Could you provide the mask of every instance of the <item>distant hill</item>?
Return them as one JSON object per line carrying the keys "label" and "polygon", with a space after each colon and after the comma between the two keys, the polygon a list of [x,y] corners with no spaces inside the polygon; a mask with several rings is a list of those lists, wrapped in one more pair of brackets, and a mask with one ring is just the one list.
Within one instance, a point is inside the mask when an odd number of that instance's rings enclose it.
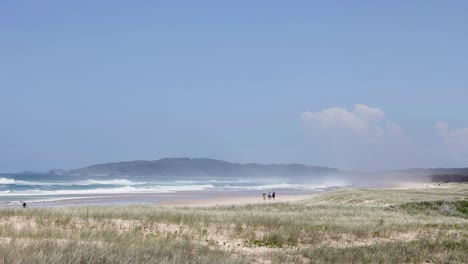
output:
{"label": "distant hill", "polygon": [[431,175],[438,175],[457,174],[463,174],[468,175],[468,168],[432,168],[428,169],[413,169],[403,170],[400,172],[406,172],[414,174]]}
{"label": "distant hill", "polygon": [[415,168],[413,169],[393,170],[387,171],[367,172],[363,172],[353,173],[354,178],[353,182],[357,182],[364,183],[367,181],[372,182],[387,182],[391,184],[392,182],[396,183],[407,182],[423,182],[427,183],[435,181],[436,182],[443,182],[446,180],[441,180],[442,178],[435,177],[442,175],[468,175],[468,168]]}
{"label": "distant hill", "polygon": [[66,171],[61,171],[55,170],[50,172],[53,174],[70,175],[81,175],[104,176],[116,175],[135,176],[232,176],[238,177],[247,176],[299,176],[320,175],[340,172],[334,168],[311,166],[300,164],[275,164],[265,165],[253,163],[246,164],[234,163],[214,159],[196,158],[164,158],[159,160],[149,161],[145,160],[118,162],[94,165],[88,167]]}
{"label": "distant hill", "polygon": [[432,168],[426,169],[421,168],[417,169],[410,169],[406,170],[396,171],[397,174],[399,174],[410,177],[414,179],[425,179],[429,181],[438,182],[455,182],[460,181],[460,175],[468,175],[468,168]]}
{"label": "distant hill", "polygon": [[445,183],[452,182],[468,182],[468,174],[464,175],[456,174],[446,174],[442,175],[433,175],[432,177],[432,181],[435,182],[441,182]]}
{"label": "distant hill", "polygon": [[468,168],[433,168],[427,169],[423,168],[400,170],[373,172],[358,172],[342,171],[334,168],[315,166],[309,166],[301,164],[271,164],[265,165],[254,163],[241,164],[206,158],[164,158],[158,160],[150,161],[146,160],[115,162],[111,163],[99,164],[72,170],[51,170],[49,174],[57,175],[96,176],[144,176],[165,177],[170,176],[219,177],[288,177],[309,178],[306,176],[314,176],[314,177],[331,175],[343,177],[354,182],[368,183],[414,181],[428,182],[436,180],[441,181],[450,179],[451,181],[458,180],[458,177],[452,177],[444,176],[448,179],[434,178],[435,175],[468,175]]}

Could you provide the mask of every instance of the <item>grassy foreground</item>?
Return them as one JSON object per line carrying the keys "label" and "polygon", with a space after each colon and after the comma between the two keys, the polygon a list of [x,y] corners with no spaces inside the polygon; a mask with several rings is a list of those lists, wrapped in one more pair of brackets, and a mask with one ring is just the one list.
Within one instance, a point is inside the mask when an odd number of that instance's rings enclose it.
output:
{"label": "grassy foreground", "polygon": [[267,202],[259,204],[205,208],[168,208],[149,205],[11,209],[0,209],[0,263],[468,263],[468,184],[448,184],[440,188],[413,190],[344,189],[322,194],[306,201],[286,203]]}

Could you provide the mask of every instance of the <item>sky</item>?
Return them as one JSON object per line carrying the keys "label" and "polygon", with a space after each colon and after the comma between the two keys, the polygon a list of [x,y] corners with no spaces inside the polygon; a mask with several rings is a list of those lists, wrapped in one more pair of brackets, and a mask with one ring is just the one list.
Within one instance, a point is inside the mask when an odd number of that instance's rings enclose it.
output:
{"label": "sky", "polygon": [[377,170],[422,167],[468,167],[468,1],[149,1],[20,1],[0,1],[0,172],[13,172],[27,170],[46,171],[53,168],[72,169],[98,163],[127,160],[151,160],[167,157],[204,157],[244,163],[299,163],[355,170]]}

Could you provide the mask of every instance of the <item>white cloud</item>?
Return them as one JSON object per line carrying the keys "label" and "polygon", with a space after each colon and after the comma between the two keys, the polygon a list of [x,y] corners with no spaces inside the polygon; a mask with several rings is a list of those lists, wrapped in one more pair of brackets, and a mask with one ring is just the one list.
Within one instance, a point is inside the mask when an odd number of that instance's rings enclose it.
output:
{"label": "white cloud", "polygon": [[384,113],[381,109],[377,108],[372,108],[362,104],[359,104],[354,107],[354,113],[358,116],[365,119],[370,121],[377,122],[381,121],[384,117]]}
{"label": "white cloud", "polygon": [[342,108],[336,107],[330,108],[317,112],[306,111],[301,114],[307,133],[313,144],[314,149],[319,151],[322,159],[329,164],[343,168],[360,169],[381,169],[415,167],[421,165],[422,158],[420,148],[415,140],[408,136],[403,129],[397,123],[384,121],[385,114],[383,110],[367,106],[362,104],[357,104],[352,111]]}
{"label": "white cloud", "polygon": [[441,142],[426,142],[422,144],[408,135],[399,124],[385,120],[385,114],[383,110],[362,104],[358,104],[350,111],[344,108],[336,107],[328,108],[317,112],[307,111],[301,114],[307,135],[311,142],[311,153],[320,153],[317,162],[346,169],[391,169],[417,167],[436,167],[440,166],[451,167],[468,167],[468,128],[456,129],[450,129],[448,124],[440,122],[435,124],[435,130]]}
{"label": "white cloud", "polygon": [[302,113],[302,118],[311,129],[324,130],[341,129],[344,133],[347,130],[357,135],[369,134],[379,134],[384,132],[384,128],[379,125],[384,116],[384,112],[378,108],[373,108],[360,104],[355,106],[353,111],[349,111],[343,108],[336,107],[325,109],[319,112],[311,112],[309,111]]}
{"label": "white cloud", "polygon": [[436,123],[435,127],[437,134],[441,137],[443,145],[442,146],[442,151],[452,159],[456,161],[463,161],[468,164],[468,128],[450,130],[448,124],[440,122]]}

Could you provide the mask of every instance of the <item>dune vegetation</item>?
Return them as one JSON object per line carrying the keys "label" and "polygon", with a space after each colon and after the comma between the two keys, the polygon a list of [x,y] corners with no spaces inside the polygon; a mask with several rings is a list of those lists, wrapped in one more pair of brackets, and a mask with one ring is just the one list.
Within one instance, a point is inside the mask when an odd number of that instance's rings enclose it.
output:
{"label": "dune vegetation", "polygon": [[257,204],[200,208],[163,207],[152,205],[98,206],[44,208],[0,208],[0,263],[468,263],[468,184],[444,184],[433,188],[400,190],[392,189],[341,189],[319,195],[305,201],[284,203],[272,202]]}

